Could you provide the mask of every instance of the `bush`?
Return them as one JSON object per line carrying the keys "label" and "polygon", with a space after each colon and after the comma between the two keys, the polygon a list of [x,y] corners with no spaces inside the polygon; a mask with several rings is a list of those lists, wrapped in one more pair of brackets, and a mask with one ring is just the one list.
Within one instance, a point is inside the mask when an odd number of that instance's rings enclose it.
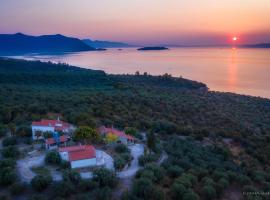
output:
{"label": "bush", "polygon": [[4,125],[0,124],[0,138],[6,136],[6,131],[7,133],[6,127],[5,129]]}
{"label": "bush", "polygon": [[104,187],[109,186],[107,187],[114,188],[117,184],[117,180],[116,175],[113,171],[103,168],[96,168],[98,169],[94,169],[93,174],[93,180],[97,182],[100,187]]}
{"label": "bush", "polygon": [[14,168],[16,164],[16,161],[13,159],[9,159],[11,158],[7,159],[0,160],[0,170],[4,168],[11,167],[9,168]]}
{"label": "bush", "polygon": [[33,195],[27,200],[47,200],[47,197],[43,195],[35,195],[37,194]]}
{"label": "bush", "polygon": [[151,199],[153,192],[153,187],[154,187],[152,183],[149,179],[144,178],[140,178],[140,179],[135,180],[132,188],[132,193],[138,197],[144,199]]}
{"label": "bush", "polygon": [[67,182],[69,182],[73,184],[79,184],[80,180],[81,182],[81,177],[80,175],[77,171],[73,170],[65,170],[63,174],[63,180]]}
{"label": "bush", "polygon": [[199,198],[199,196],[192,190],[190,190],[183,195],[183,200],[198,200]]}
{"label": "bush", "polygon": [[52,181],[52,178],[53,177],[49,176],[38,175],[36,176],[31,180],[31,184],[34,190],[39,191],[39,192],[44,190],[50,185]]}
{"label": "bush", "polygon": [[8,137],[4,139],[3,138],[2,144],[4,147],[16,145],[17,144],[17,140],[16,137]]}
{"label": "bush", "polygon": [[172,186],[170,191],[171,191],[173,199],[178,200],[178,199],[182,199],[182,198],[184,194],[187,190],[185,186],[181,184],[177,183],[174,183],[173,186]]}
{"label": "bush", "polygon": [[214,199],[218,196],[217,195],[215,188],[210,185],[207,185],[203,187],[202,192],[206,199],[210,199],[208,200]]}
{"label": "bush", "polygon": [[154,154],[146,154],[139,157],[139,165],[142,166],[143,166],[148,163],[153,162],[157,160],[157,156]]}
{"label": "bush", "polygon": [[54,164],[58,165],[60,164],[62,160],[60,154],[56,151],[51,151],[46,154],[45,162],[48,164]]}
{"label": "bush", "polygon": [[98,188],[98,186],[97,182],[96,182],[92,180],[86,180],[84,179],[80,181],[78,188],[80,188],[80,190],[84,192],[91,191],[97,188]]}
{"label": "bush", "polygon": [[56,182],[53,186],[53,191],[54,197],[66,197],[64,198],[68,197],[76,191],[75,187],[74,186],[71,182],[67,181],[59,181],[61,182]]}
{"label": "bush", "polygon": [[15,182],[17,178],[17,175],[14,169],[15,168],[8,167],[4,167],[6,168],[1,168],[0,171],[0,185],[6,186],[11,184]]}
{"label": "bush", "polygon": [[156,178],[155,182],[159,182],[162,181],[163,178],[165,173],[163,168],[157,165],[158,164],[150,163],[152,164],[147,164],[145,167],[145,169],[153,172],[155,178]]}
{"label": "bush", "polygon": [[181,175],[184,171],[181,167],[174,165],[170,166],[169,166],[167,170],[167,174],[172,178],[176,178],[180,176],[181,176]]}
{"label": "bush", "polygon": [[251,185],[245,185],[243,188],[243,192],[257,192],[258,191],[257,188]]}
{"label": "bush", "polygon": [[118,170],[119,170],[125,167],[126,163],[126,161],[120,156],[115,156],[114,159],[114,167]]}
{"label": "bush", "polygon": [[93,195],[95,200],[110,200],[111,198],[111,193],[112,191],[110,187],[106,186],[107,187],[99,188],[98,188],[93,191]]}
{"label": "bush", "polygon": [[18,158],[20,154],[20,153],[17,147],[13,146],[10,146],[3,148],[2,153],[3,157],[8,158]]}
{"label": "bush", "polygon": [[251,184],[252,181],[251,180],[248,176],[244,175],[239,175],[237,179],[238,182],[242,185]]}
{"label": "bush", "polygon": [[217,191],[218,193],[222,193],[224,189],[225,190],[229,185],[229,183],[227,179],[224,178],[220,178],[222,179],[219,179],[216,185]]}
{"label": "bush", "polygon": [[60,166],[62,169],[70,169],[71,168],[70,164],[71,163],[65,160],[62,160]]}
{"label": "bush", "polygon": [[116,149],[114,150],[118,153],[123,153],[130,152],[130,151],[126,145],[122,144],[117,144],[114,149]]}
{"label": "bush", "polygon": [[6,195],[2,194],[4,195],[0,194],[0,200],[9,200],[10,198]]}
{"label": "bush", "polygon": [[139,139],[140,139],[144,138],[142,136],[138,131],[138,130],[132,127],[126,127],[125,129],[125,133],[129,135],[133,136]]}
{"label": "bush", "polygon": [[32,131],[30,127],[21,127],[17,129],[16,134],[17,136],[22,137],[31,137],[32,135]]}
{"label": "bush", "polygon": [[18,183],[13,183],[15,184],[11,185],[10,190],[11,194],[14,195],[18,195],[23,193],[26,187],[25,184],[17,182]]}

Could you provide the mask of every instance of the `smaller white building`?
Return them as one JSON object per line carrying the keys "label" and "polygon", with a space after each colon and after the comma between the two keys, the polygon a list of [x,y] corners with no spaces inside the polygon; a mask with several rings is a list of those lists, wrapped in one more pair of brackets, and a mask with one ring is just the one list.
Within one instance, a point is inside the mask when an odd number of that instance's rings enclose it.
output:
{"label": "smaller white building", "polygon": [[32,122],[32,136],[33,140],[42,139],[44,138],[43,135],[46,132],[51,132],[49,133],[58,132],[68,133],[73,131],[74,129],[74,127],[70,124],[62,121],[58,119],[59,120],[49,120],[43,119],[40,121],[36,121]]}
{"label": "smaller white building", "polygon": [[96,151],[94,147],[90,145],[83,145],[79,146],[72,146],[68,147],[60,148],[58,150],[62,159],[67,161],[70,162],[71,166],[72,169],[79,168],[92,167],[97,165]]}

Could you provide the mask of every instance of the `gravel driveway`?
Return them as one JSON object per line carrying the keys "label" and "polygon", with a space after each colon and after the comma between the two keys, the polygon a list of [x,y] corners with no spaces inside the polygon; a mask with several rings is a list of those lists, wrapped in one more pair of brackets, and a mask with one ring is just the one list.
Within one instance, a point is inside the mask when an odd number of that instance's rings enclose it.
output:
{"label": "gravel driveway", "polygon": [[[39,154],[41,155],[37,155],[25,158],[17,161],[17,169],[22,181],[29,183],[31,182],[32,178],[33,178],[37,175],[30,169],[34,167],[44,166],[45,164],[44,159],[45,161],[45,155],[43,154]],[[97,155],[97,162],[98,166],[102,166],[108,169],[113,170],[114,170],[114,166],[113,159],[110,155],[103,151],[98,150],[96,151]],[[51,174],[54,181],[58,181],[62,180],[62,177],[61,172],[57,171],[51,171]],[[80,173],[82,178],[87,179],[92,177],[92,172],[82,172]]]}
{"label": "gravel driveway", "polygon": [[138,159],[144,152],[144,148],[143,144],[135,144],[128,147],[131,151],[131,156],[132,154],[133,160],[131,161],[131,165],[126,169],[122,171],[117,173],[117,176],[120,178],[126,178],[134,176],[136,173],[140,168],[139,164],[138,163]]}
{"label": "gravel driveway", "polygon": [[17,161],[17,169],[21,178],[22,181],[29,183],[36,175],[31,169],[32,167],[36,167],[44,165],[44,162],[45,156],[43,153],[42,155],[30,157],[23,159]]}

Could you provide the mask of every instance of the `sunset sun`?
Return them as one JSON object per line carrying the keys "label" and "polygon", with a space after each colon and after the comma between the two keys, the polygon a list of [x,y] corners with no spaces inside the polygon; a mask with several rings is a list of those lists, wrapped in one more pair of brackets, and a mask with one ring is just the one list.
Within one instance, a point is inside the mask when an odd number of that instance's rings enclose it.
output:
{"label": "sunset sun", "polygon": [[238,39],[235,35],[232,39],[233,41],[237,41]]}

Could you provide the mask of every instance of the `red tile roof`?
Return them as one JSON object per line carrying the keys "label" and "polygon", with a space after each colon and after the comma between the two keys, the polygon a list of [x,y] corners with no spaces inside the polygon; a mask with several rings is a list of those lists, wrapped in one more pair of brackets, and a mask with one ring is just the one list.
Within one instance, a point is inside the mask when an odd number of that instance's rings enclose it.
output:
{"label": "red tile roof", "polygon": [[95,158],[96,156],[96,151],[94,147],[90,145],[83,145],[81,146],[73,146],[61,148],[59,148],[59,152],[68,152],[69,156],[69,161],[72,161],[81,160]]}
{"label": "red tile roof", "polygon": [[56,131],[61,131],[71,128],[71,125],[68,123],[58,120],[51,120],[43,119],[40,121],[36,121],[32,122],[32,126],[41,126],[50,127],[54,127]]}
{"label": "red tile roof", "polygon": [[[48,146],[49,145],[56,144],[56,142],[54,138],[47,138],[45,142]],[[60,136],[60,142],[62,143],[68,141],[69,137],[68,137],[64,135],[62,136]]]}
{"label": "red tile roof", "polygon": [[105,134],[110,133],[111,133],[118,136],[119,137],[123,137],[130,140],[135,140],[135,138],[130,135],[125,134],[123,131],[120,131],[116,129],[112,128],[107,128],[104,126],[103,126],[99,128],[99,131],[102,133],[107,133]]}

